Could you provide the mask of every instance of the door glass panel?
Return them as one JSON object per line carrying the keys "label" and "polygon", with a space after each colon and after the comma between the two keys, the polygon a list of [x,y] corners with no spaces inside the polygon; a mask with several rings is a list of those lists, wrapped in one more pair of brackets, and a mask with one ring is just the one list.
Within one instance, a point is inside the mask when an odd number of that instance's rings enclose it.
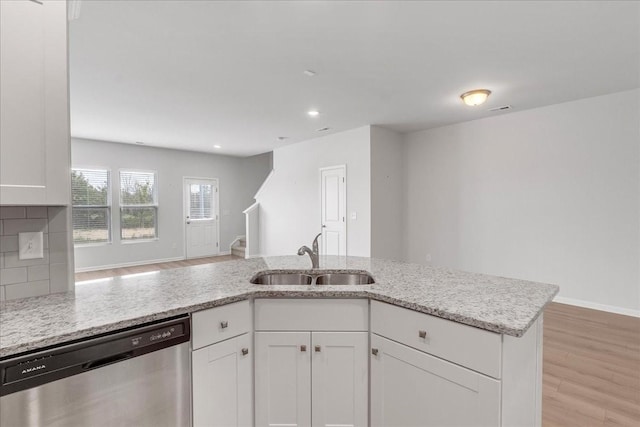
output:
{"label": "door glass panel", "polygon": [[206,219],[213,219],[213,195],[214,187],[210,184],[190,184],[190,192],[189,215],[191,220]]}

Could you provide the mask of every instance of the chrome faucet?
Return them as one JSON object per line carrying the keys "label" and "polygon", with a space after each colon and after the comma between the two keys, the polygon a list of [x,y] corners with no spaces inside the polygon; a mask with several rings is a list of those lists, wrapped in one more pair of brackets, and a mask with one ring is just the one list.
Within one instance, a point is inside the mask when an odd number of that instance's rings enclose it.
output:
{"label": "chrome faucet", "polygon": [[319,256],[318,239],[323,233],[319,233],[314,239],[312,245],[312,249],[306,246],[299,247],[297,254],[302,257],[305,253],[308,254],[311,259],[312,264],[312,268],[315,269],[319,268]]}

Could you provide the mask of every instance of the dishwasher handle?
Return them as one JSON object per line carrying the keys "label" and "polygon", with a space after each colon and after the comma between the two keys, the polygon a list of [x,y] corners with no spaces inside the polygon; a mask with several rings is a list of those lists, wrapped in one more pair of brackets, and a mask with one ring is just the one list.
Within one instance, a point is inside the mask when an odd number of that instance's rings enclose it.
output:
{"label": "dishwasher handle", "polygon": [[101,359],[97,360],[93,360],[89,362],[82,365],[83,369],[88,370],[97,368],[125,360],[130,358],[134,355],[132,351],[123,353],[111,356]]}

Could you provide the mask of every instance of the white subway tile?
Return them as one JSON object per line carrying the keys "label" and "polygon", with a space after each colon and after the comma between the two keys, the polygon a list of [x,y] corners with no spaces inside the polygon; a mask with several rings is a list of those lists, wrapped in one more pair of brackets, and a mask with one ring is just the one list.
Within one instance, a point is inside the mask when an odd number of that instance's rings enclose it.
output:
{"label": "white subway tile", "polygon": [[69,253],[71,249],[68,240],[68,236],[66,232],[61,233],[49,233],[49,247],[50,263],[66,263],[69,258]]}
{"label": "white subway tile", "polygon": [[49,294],[49,280],[42,280],[44,281],[39,281],[5,286],[5,296],[6,300],[10,300],[44,295]]}
{"label": "white subway tile", "polygon": [[18,251],[18,236],[16,235],[14,236],[4,236],[0,237],[0,252],[14,252]]}
{"label": "white subway tile", "polygon": [[5,268],[0,270],[0,285],[6,285],[27,282],[27,269],[24,267],[17,268]]}
{"label": "white subway tile", "polygon": [[45,233],[48,232],[48,224],[46,219],[5,219],[3,227],[3,235],[16,235],[21,232],[41,232]]}
{"label": "white subway tile", "polygon": [[0,209],[0,219],[21,219],[26,218],[26,207],[5,206],[1,206]]}
{"label": "white subway tile", "polygon": [[44,280],[50,279],[50,272],[49,265],[40,265],[38,266],[32,266],[27,268],[27,278],[29,282]]}
{"label": "white subway tile", "polygon": [[64,207],[48,207],[49,228],[49,232],[64,232],[68,231],[67,220],[67,216],[66,218],[68,208]]}
{"label": "white subway tile", "polygon": [[48,218],[48,214],[47,207],[45,206],[33,206],[31,207],[27,207],[27,218],[35,219],[36,218]]}
{"label": "white subway tile", "polygon": [[50,283],[50,293],[66,292],[73,288],[72,287],[69,281],[69,270],[67,264],[51,264],[49,277]]}
{"label": "white subway tile", "polygon": [[49,252],[44,250],[44,258],[39,259],[19,260],[18,257],[18,252],[9,252],[3,253],[4,257],[4,267],[6,268],[25,267],[38,265],[49,264]]}

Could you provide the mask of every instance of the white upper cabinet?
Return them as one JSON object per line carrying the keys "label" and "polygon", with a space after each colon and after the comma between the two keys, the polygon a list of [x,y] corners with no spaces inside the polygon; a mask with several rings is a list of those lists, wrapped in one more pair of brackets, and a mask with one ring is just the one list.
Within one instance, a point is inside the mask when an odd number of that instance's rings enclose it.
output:
{"label": "white upper cabinet", "polygon": [[27,0],[0,1],[0,205],[70,205],[70,152],[67,49],[67,6],[65,1],[45,0],[40,3]]}

